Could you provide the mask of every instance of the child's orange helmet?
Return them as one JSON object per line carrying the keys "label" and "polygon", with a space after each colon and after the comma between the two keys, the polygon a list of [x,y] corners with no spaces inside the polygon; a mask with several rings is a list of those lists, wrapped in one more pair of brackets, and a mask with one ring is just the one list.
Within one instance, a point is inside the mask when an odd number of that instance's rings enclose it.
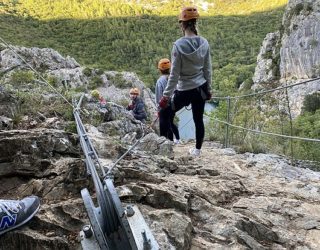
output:
{"label": "child's orange helmet", "polygon": [[196,19],[200,16],[199,15],[198,11],[196,7],[184,7],[181,12],[179,16],[179,21],[187,21],[192,19]]}
{"label": "child's orange helmet", "polygon": [[171,65],[171,63],[169,59],[165,58],[161,59],[158,63],[158,69],[161,70],[165,70],[170,69]]}

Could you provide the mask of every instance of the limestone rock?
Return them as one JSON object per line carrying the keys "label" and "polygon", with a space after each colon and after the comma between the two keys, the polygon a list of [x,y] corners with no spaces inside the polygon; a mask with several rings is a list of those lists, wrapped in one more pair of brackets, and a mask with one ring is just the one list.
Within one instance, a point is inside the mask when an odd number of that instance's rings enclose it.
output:
{"label": "limestone rock", "polygon": [[305,79],[317,77],[320,73],[320,43],[319,39],[320,35],[320,26],[319,22],[320,14],[320,9],[318,1],[309,0],[305,1],[297,0],[292,0],[288,3],[283,20],[283,24],[285,27],[285,31],[281,40],[281,48],[280,53],[281,59],[280,68],[281,78],[290,78],[295,77],[299,79]]}
{"label": "limestone rock", "polygon": [[141,98],[144,100],[147,113],[151,116],[156,113],[157,109],[155,102],[155,96],[153,92],[148,88],[146,88],[144,83],[140,80],[136,74],[131,72],[126,72],[106,71],[102,76],[103,79],[105,79],[104,86],[99,87],[98,89],[102,95],[106,98],[107,101],[111,100],[114,102],[127,105],[130,101],[129,96],[129,92],[131,88],[135,87],[139,89]]}
{"label": "limestone rock", "polygon": [[13,123],[12,119],[4,116],[0,116],[0,130],[9,130],[13,128]]}
{"label": "limestone rock", "polygon": [[[274,87],[275,83],[279,86],[283,86],[297,83],[319,77],[320,75],[320,26],[319,22],[320,16],[320,9],[318,1],[309,0],[305,1],[299,0],[290,0],[285,11],[282,22],[282,31],[268,34],[264,40],[257,59],[257,64],[253,79],[254,84],[251,89],[270,88],[270,85]],[[290,108],[294,119],[301,113],[304,97],[320,90],[320,85],[318,81],[308,83],[288,89]],[[274,92],[275,99],[283,100],[283,94],[280,92]],[[282,104],[284,108],[287,104]]]}
{"label": "limestone rock", "polygon": [[74,59],[68,56],[65,58],[60,54],[56,51],[50,48],[42,48],[42,49],[34,47],[32,48],[21,47],[15,46],[11,46],[15,53],[11,50],[7,48],[0,52],[0,67],[3,69],[8,69],[14,67],[21,66],[25,67],[26,66],[25,62],[31,65],[34,69],[42,71],[45,70],[55,70],[63,68],[75,68],[80,66]]}
{"label": "limestone rock", "polygon": [[257,57],[257,64],[253,78],[254,88],[257,88],[257,84],[268,82],[269,82],[275,79],[275,75],[273,67],[274,62],[273,61],[276,56],[276,44],[278,41],[280,35],[278,31],[274,33],[270,33],[266,36],[260,49],[260,51]]}
{"label": "limestone rock", "polygon": [[67,88],[74,88],[82,86],[89,83],[89,79],[83,73],[83,68],[78,67],[76,68],[65,68],[52,70],[48,71],[48,75],[50,75],[58,79],[58,82],[62,84]]}
{"label": "limestone rock", "polygon": [[174,156],[171,154],[173,153],[172,149],[173,143],[163,137],[160,137],[154,133],[149,133],[142,139],[137,147],[137,149],[141,150],[146,151],[152,154],[157,154],[164,155],[170,157]]}
{"label": "limestone rock", "polygon": [[16,111],[17,107],[17,102],[11,94],[11,93],[1,86],[0,87],[0,113],[1,115],[6,117],[11,118]]}
{"label": "limestone rock", "polygon": [[163,210],[146,211],[146,216],[152,230],[157,234],[159,243],[160,249],[189,249],[191,244],[190,240],[192,231],[192,226],[190,218],[183,214],[179,213],[173,209],[165,210],[167,209]]}
{"label": "limestone rock", "polygon": [[[162,249],[289,249],[299,245],[305,249],[317,246],[318,240],[320,205],[319,193],[320,183],[320,173],[291,166],[289,161],[277,155],[255,154],[238,154],[230,149],[226,150],[215,144],[204,142],[201,157],[193,158],[188,156],[189,143],[173,146],[174,159],[135,149],[117,164],[114,174],[114,181],[123,204],[132,203],[138,206]],[[2,244],[10,250],[10,245],[16,247],[23,244],[36,248],[42,245],[50,249],[77,249],[80,243],[75,240],[83,224],[88,223],[86,214],[79,191],[84,187],[93,190],[92,182],[85,177],[86,169],[77,152],[77,141],[69,134],[53,130],[32,130],[30,131],[5,131],[0,133],[0,145],[2,149],[5,144],[8,149],[0,157],[0,180],[2,184],[0,188],[0,198],[21,197],[32,194],[38,195],[42,201],[40,212],[27,225],[2,236]],[[112,137],[102,134],[96,128],[87,126],[88,133],[97,149],[103,163],[111,160],[114,155],[105,153],[107,149],[98,145],[112,144]],[[115,154],[120,152],[116,145],[111,149]],[[10,155],[21,160],[11,159]],[[19,239],[13,244],[13,238]],[[36,150],[41,147],[41,151]]]}

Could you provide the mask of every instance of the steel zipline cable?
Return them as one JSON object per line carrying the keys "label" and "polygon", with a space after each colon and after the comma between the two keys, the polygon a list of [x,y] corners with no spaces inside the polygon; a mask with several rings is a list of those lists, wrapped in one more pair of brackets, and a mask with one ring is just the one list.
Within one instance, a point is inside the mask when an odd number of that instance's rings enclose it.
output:
{"label": "steel zipline cable", "polygon": [[259,92],[243,95],[236,96],[218,97],[213,97],[210,99],[237,99],[254,96],[257,95],[261,95],[272,92],[278,91],[280,90],[289,88],[304,84],[315,81],[320,80],[320,77],[311,79],[301,82],[293,84],[280,87],[268,90],[266,90]]}

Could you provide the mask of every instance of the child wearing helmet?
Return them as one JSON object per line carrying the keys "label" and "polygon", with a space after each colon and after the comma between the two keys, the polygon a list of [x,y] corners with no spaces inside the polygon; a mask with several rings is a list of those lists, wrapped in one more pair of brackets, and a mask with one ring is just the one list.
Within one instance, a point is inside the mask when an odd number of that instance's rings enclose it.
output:
{"label": "child wearing helmet", "polygon": [[139,89],[137,88],[132,88],[129,93],[130,95],[131,103],[127,106],[127,110],[133,111],[132,112],[132,113],[135,119],[139,120],[144,123],[145,123],[147,116],[144,106],[144,103],[141,97],[139,97],[140,93]]}
{"label": "child wearing helmet", "polygon": [[99,101],[100,108],[105,108],[106,106],[106,102],[105,98],[100,94],[100,92],[96,89],[91,92],[91,96]]}
{"label": "child wearing helmet", "polygon": [[[175,114],[171,108],[170,107],[162,108],[158,107],[159,126],[160,130],[160,136],[164,136],[170,140],[175,142],[176,143],[180,143],[180,137],[179,132],[177,126],[173,123]],[[156,84],[155,92],[156,96],[156,103],[158,104],[163,94],[163,92],[166,87],[168,79],[170,72],[171,63],[169,59],[165,58],[162,58],[158,63],[158,68],[161,75],[157,81]],[[175,139],[173,139],[173,134],[175,137]]]}
{"label": "child wearing helmet", "polygon": [[171,70],[167,85],[159,104],[160,107],[166,107],[175,89],[176,89],[172,102],[172,106],[176,112],[185,106],[191,104],[192,108],[193,118],[195,125],[196,143],[195,148],[190,149],[189,153],[193,156],[199,156],[200,154],[205,132],[203,118],[205,104],[205,100],[211,99],[211,80],[212,70],[210,52],[210,47],[208,41],[204,38],[198,35],[196,24],[199,14],[196,7],[184,7],[179,16],[180,27],[184,35],[174,43],[171,56],[172,63]]}

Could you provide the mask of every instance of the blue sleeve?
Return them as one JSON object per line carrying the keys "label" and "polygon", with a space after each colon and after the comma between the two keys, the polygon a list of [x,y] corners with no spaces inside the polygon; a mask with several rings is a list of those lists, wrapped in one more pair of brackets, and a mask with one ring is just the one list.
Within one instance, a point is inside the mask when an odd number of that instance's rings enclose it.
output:
{"label": "blue sleeve", "polygon": [[164,89],[163,88],[162,83],[161,85],[161,80],[160,77],[157,81],[155,91],[156,99],[155,99],[157,106],[163,94]]}

